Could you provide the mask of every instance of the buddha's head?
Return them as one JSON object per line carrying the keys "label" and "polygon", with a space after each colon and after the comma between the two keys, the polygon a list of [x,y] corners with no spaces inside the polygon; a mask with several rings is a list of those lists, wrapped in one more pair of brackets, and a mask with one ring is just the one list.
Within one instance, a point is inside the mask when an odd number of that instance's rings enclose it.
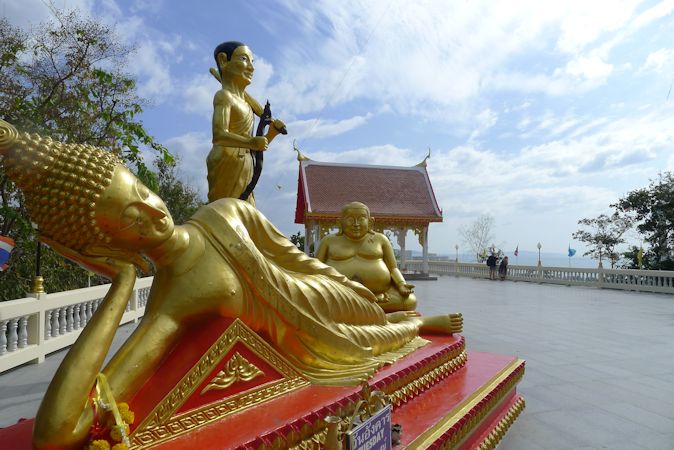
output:
{"label": "buddha's head", "polygon": [[217,46],[214,51],[214,57],[222,80],[228,79],[246,86],[252,82],[254,68],[252,51],[243,43],[236,41],[228,41]]}
{"label": "buddha's head", "polygon": [[145,186],[126,168],[115,154],[93,146],[81,144],[66,144],[26,133],[18,133],[14,127],[6,122],[0,120],[0,151],[7,174],[23,192],[30,217],[37,224],[40,235],[78,252],[92,255],[101,254],[96,249],[122,249],[134,252],[142,252],[161,244],[173,234],[173,222],[163,201]]}
{"label": "buddha's head", "polygon": [[340,233],[353,240],[359,240],[365,237],[370,231],[371,233],[373,219],[370,216],[370,210],[366,205],[360,202],[352,202],[347,204],[342,208],[339,222],[340,226]]}

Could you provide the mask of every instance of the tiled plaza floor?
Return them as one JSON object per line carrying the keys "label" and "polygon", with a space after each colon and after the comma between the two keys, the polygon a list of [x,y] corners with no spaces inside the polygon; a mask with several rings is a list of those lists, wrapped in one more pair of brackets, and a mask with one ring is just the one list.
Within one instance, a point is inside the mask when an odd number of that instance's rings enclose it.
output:
{"label": "tiled plaza floor", "polygon": [[[527,407],[500,444],[499,450],[574,449],[674,449],[674,296],[548,285],[442,277],[435,281],[416,282],[421,313],[428,314],[457,311],[464,313],[464,333],[468,350],[516,355],[527,360],[526,373],[519,387],[527,402]],[[24,366],[0,375],[0,427],[13,424],[19,417],[33,417],[49,381],[64,354],[60,352],[48,357],[44,364]],[[120,328],[115,341],[115,349],[133,330],[133,325]]]}

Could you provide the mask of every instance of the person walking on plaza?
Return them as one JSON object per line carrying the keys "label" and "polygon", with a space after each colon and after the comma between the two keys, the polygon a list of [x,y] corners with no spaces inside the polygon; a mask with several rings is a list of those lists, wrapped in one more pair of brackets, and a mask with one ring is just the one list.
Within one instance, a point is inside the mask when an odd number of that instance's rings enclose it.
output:
{"label": "person walking on plaza", "polygon": [[507,274],[508,266],[508,257],[504,256],[499,266],[498,273],[501,281],[505,280]]}
{"label": "person walking on plaza", "polygon": [[487,259],[486,263],[489,268],[489,276],[490,280],[495,280],[496,278],[496,267],[497,259],[494,253],[492,251]]}

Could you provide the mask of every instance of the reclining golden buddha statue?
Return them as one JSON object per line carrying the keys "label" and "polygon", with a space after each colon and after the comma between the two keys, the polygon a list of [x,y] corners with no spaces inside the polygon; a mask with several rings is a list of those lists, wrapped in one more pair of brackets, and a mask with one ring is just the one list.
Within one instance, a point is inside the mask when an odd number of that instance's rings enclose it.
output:
{"label": "reclining golden buddha statue", "polygon": [[150,378],[163,358],[185,335],[187,328],[213,317],[237,318],[261,335],[307,378],[318,384],[351,385],[371,376],[379,366],[397,359],[425,343],[419,333],[460,333],[463,324],[460,314],[422,317],[407,311],[385,314],[369,290],[295,248],[254,206],[236,199],[224,198],[200,208],[186,224],[176,227],[163,201],[139,181],[113,153],[89,145],[60,143],[37,135],[19,132],[10,124],[0,120],[0,153],[7,174],[24,193],[30,217],[37,224],[41,240],[69,259],[112,280],[108,293],[63,361],[48,388],[35,419],[33,442],[36,448],[82,448],[94,420],[90,396],[134,286],[137,268],[146,266],[143,256],[153,263],[156,273],[143,318],[136,329],[103,370],[114,399],[126,402]]}

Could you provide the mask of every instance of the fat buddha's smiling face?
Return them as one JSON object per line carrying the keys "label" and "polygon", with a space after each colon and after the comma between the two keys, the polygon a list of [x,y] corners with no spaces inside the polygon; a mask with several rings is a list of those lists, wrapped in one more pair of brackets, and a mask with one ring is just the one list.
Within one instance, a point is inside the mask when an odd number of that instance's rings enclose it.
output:
{"label": "fat buddha's smiling face", "polygon": [[96,221],[102,232],[111,238],[111,243],[125,247],[131,247],[139,250],[152,248],[166,241],[172,234],[174,230],[174,223],[163,201],[124,166],[118,165],[115,170],[110,184],[101,194],[96,204]]}
{"label": "fat buddha's smiling face", "polygon": [[369,214],[366,209],[358,208],[349,208],[344,211],[341,218],[342,233],[352,240],[360,240],[367,234],[369,225]]}

